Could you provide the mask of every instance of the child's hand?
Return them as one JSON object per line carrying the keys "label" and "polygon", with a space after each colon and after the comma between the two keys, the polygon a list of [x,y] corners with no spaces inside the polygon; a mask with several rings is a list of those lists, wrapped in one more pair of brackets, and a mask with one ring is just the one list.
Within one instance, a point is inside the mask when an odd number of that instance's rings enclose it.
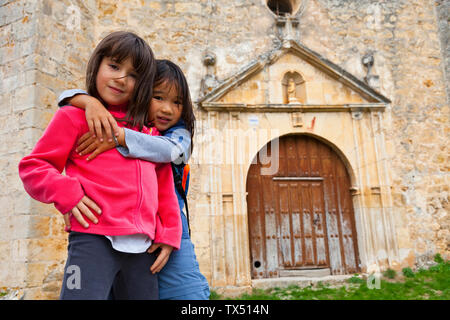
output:
{"label": "child's hand", "polygon": [[90,98],[89,103],[86,103],[85,114],[86,112],[86,118],[90,132],[93,137],[99,137],[99,140],[102,142],[104,138],[102,130],[104,130],[106,134],[106,138],[108,142],[113,142],[112,130],[116,136],[119,134],[119,128],[116,121],[109,111],[106,109],[100,101],[94,98],[87,96]]}
{"label": "child's hand", "polygon": [[[93,209],[96,213],[100,215],[101,214],[101,210],[94,201],[87,197],[88,196],[83,196],[83,197],[80,201],[71,211],[72,214],[75,218],[83,227],[87,228],[90,226],[89,225],[83,217],[83,215],[85,216],[94,223],[97,224],[98,220],[96,216],[91,212],[89,208]],[[66,217],[65,220],[66,222]]]}
{"label": "child's hand", "polygon": [[116,147],[115,142],[110,142],[102,138],[103,142],[101,142],[93,136],[92,136],[91,132],[87,132],[79,139],[77,143],[77,147],[75,151],[81,155],[92,153],[87,158],[88,161],[93,159],[100,154]]}
{"label": "child's hand", "polygon": [[150,269],[150,271],[154,274],[160,271],[164,267],[168,260],[173,249],[173,247],[169,245],[161,243],[153,243],[149,249],[147,251],[148,253],[152,253],[158,249],[159,248],[161,248],[160,252],[157,254],[158,256],[156,260],[153,264]]}
{"label": "child's hand", "polygon": [[65,226],[65,231],[68,232],[72,229],[71,228],[70,217],[71,213],[67,213],[63,215]]}

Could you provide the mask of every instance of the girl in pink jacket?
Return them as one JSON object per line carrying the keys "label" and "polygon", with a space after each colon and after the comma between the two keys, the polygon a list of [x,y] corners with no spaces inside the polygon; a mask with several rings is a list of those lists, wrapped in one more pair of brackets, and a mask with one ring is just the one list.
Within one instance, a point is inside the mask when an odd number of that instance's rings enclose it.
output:
{"label": "girl in pink jacket", "polygon": [[[61,213],[71,215],[71,231],[69,235],[68,254],[60,299],[106,299],[114,281],[120,278],[126,285],[118,295],[118,299],[158,299],[157,276],[150,271],[150,266],[156,262],[156,256],[147,252],[151,244],[159,243],[162,249],[170,252],[174,248],[179,249],[182,230],[179,215],[179,206],[173,186],[173,178],[170,164],[158,164],[138,159],[122,157],[116,149],[109,150],[88,163],[85,156],[78,155],[75,151],[77,140],[89,130],[84,111],[74,107],[66,107],[58,110],[42,136],[30,154],[19,162],[19,173],[26,191],[35,199],[45,203],[53,203]],[[149,130],[146,126],[155,73],[155,60],[151,50],[144,40],[129,32],[115,32],[103,39],[96,48],[88,63],[86,81],[88,93],[101,101],[118,120],[119,125],[154,135],[159,135],[156,129]],[[129,242],[133,243],[131,252],[127,248]]]}

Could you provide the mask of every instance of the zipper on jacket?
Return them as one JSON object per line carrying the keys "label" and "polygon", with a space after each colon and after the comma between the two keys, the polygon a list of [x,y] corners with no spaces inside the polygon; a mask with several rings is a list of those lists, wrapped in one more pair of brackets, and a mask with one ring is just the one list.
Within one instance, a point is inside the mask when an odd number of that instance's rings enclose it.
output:
{"label": "zipper on jacket", "polygon": [[135,218],[136,223],[136,227],[143,233],[144,233],[142,223],[141,209],[143,200],[143,196],[142,177],[142,173],[140,160],[136,159],[138,175],[138,192],[139,196],[138,203],[136,210],[136,215],[135,213],[136,219]]}

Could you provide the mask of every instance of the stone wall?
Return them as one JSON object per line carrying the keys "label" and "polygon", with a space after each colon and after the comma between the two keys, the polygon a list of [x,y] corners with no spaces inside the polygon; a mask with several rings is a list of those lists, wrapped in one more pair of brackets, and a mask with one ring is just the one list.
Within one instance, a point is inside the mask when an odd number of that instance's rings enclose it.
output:
{"label": "stone wall", "polygon": [[[399,228],[404,240],[403,247],[411,247],[411,252],[405,249],[403,253],[404,257],[410,257],[410,264],[429,259],[436,252],[445,253],[448,258],[450,240],[448,210],[448,170],[448,151],[449,109],[444,72],[448,59],[440,54],[446,50],[441,48],[440,39],[448,42],[444,27],[439,28],[438,20],[443,21],[449,6],[433,1],[374,1],[368,0],[358,1],[319,0],[310,2],[300,22],[301,41],[330,60],[362,79],[367,72],[360,62],[365,53],[372,52],[375,59],[373,73],[380,76],[378,90],[392,100],[391,109],[387,111],[388,126],[385,131],[389,151],[392,174],[392,185]],[[440,14],[440,19],[436,14],[436,5]]]}
{"label": "stone wall", "polygon": [[[186,73],[194,101],[199,97],[201,80],[206,70],[201,61],[206,51],[212,51],[217,57],[215,72],[218,79],[226,79],[278,42],[274,14],[266,8],[265,0],[197,0],[139,0],[117,1],[110,0],[12,1],[0,1],[0,137],[0,181],[3,192],[0,196],[0,287],[24,287],[26,299],[57,298],[66,251],[66,239],[61,218],[53,207],[35,202],[25,193],[17,172],[17,162],[29,152],[42,133],[54,112],[58,94],[65,88],[84,87],[84,71],[90,53],[101,38],[112,30],[125,29],[137,32],[149,42],[158,57],[171,59],[178,63]],[[417,0],[380,1],[376,0],[309,0],[300,18],[297,40],[362,80],[367,72],[360,60],[367,53],[372,52],[376,61],[371,73],[379,76],[379,81],[374,83],[375,87],[393,102],[386,111],[384,134],[387,142],[397,224],[403,257],[409,266],[422,265],[438,252],[448,258],[450,253],[449,209],[448,144],[449,128],[448,81],[448,5],[447,1]],[[193,238],[202,270],[209,279],[214,271],[209,260],[210,234],[194,224],[207,216],[196,215],[193,204]],[[194,164],[189,198],[192,204],[199,196],[201,183],[197,178],[206,168]],[[205,133],[199,132],[195,140],[200,141]]]}
{"label": "stone wall", "polygon": [[439,28],[439,33],[441,44],[441,51],[443,59],[443,65],[447,87],[447,99],[450,100],[450,29],[449,25],[450,19],[450,2],[443,0],[435,0],[435,5]]}
{"label": "stone wall", "polygon": [[[0,92],[1,102],[1,132],[2,146],[0,151],[1,181],[4,192],[1,196],[0,223],[0,252],[1,260],[0,287],[15,287],[26,288],[25,299],[35,299],[56,298],[59,292],[61,275],[66,255],[67,238],[63,228],[62,218],[53,206],[45,205],[31,199],[24,191],[23,186],[18,176],[17,166],[20,159],[29,153],[47,125],[56,109],[56,98],[63,88],[82,86],[85,66],[94,42],[92,36],[93,24],[87,1],[79,1],[83,6],[73,4],[68,1],[49,1],[3,1],[0,8],[1,46],[0,50],[2,85]],[[80,19],[70,20],[74,10],[80,15]]]}
{"label": "stone wall", "polygon": [[0,197],[0,253],[1,267],[0,280],[1,286],[13,287],[21,287],[26,286],[27,266],[24,262],[24,256],[22,248],[23,241],[28,235],[28,225],[30,221],[30,201],[23,192],[23,188],[17,178],[17,163],[24,154],[24,149],[32,146],[32,137],[36,129],[31,128],[33,118],[27,110],[33,106],[35,98],[35,67],[34,54],[37,44],[37,30],[38,18],[37,5],[21,1],[2,1],[0,9],[0,41],[1,77],[0,102],[1,107],[0,120],[0,132],[2,144],[0,151],[1,183],[2,193]]}

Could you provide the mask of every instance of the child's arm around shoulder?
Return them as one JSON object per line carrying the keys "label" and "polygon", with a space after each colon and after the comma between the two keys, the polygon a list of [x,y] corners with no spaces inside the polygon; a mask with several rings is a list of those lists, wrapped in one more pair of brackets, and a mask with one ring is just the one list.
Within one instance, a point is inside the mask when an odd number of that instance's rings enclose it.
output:
{"label": "child's arm around shoulder", "polygon": [[64,90],[60,95],[58,99],[58,106],[61,107],[69,105],[71,105],[71,100],[78,95],[88,95],[88,94],[85,90],[79,89],[71,89],[67,90]]}
{"label": "child's arm around shoulder", "polygon": [[186,163],[190,156],[191,137],[189,132],[185,129],[184,125],[177,125],[165,131],[162,136],[152,136],[125,128],[124,127],[125,137],[125,146],[119,146],[117,149],[124,157],[137,158],[148,161],[159,163],[177,162],[181,160]]}
{"label": "child's arm around shoulder", "polygon": [[88,124],[90,134],[94,137],[98,137],[100,141],[103,141],[103,129],[108,141],[112,142],[113,131],[115,136],[119,136],[119,128],[115,119],[100,101],[94,97],[90,96],[86,91],[79,89],[72,89],[70,90],[66,90],[62,92],[58,99],[58,106],[61,107],[68,105],[72,105],[85,110],[86,116],[86,120]]}

